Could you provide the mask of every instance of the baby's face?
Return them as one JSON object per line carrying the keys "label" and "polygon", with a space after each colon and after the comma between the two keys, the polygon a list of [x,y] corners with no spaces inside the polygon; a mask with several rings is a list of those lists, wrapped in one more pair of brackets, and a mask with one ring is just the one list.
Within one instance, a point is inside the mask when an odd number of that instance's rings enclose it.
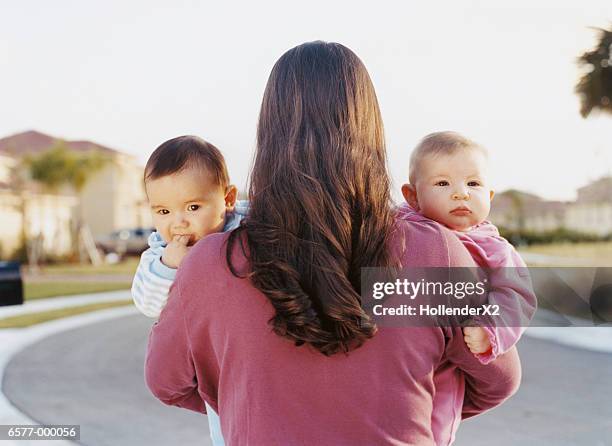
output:
{"label": "baby's face", "polygon": [[453,230],[466,231],[485,220],[489,213],[491,201],[494,193],[489,186],[487,178],[487,160],[485,154],[476,149],[467,149],[452,155],[428,156],[421,160],[415,187],[416,195],[411,204],[419,209],[423,215],[445,225]]}
{"label": "baby's face", "polygon": [[146,181],[146,190],[150,205],[154,225],[166,243],[170,242],[176,235],[189,235],[188,247],[192,245],[205,236],[213,233],[222,231],[224,225],[226,211],[231,210],[235,203],[235,189],[232,185],[228,189],[233,188],[233,192],[224,190],[220,185],[216,184],[212,175],[199,169],[188,168],[176,173],[155,179]]}

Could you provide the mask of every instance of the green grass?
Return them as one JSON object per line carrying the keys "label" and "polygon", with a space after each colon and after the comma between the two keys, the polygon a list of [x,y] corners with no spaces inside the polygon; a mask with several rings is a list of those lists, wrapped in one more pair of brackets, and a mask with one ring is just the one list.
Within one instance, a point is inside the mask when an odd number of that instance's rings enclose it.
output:
{"label": "green grass", "polygon": [[41,272],[51,275],[72,274],[134,274],[136,270],[139,261],[139,257],[129,257],[125,260],[116,264],[103,264],[98,266],[94,266],[89,264],[67,264],[47,265],[41,267]]}
{"label": "green grass", "polygon": [[24,283],[24,300],[31,300],[44,298],[101,292],[130,289],[132,283],[128,282],[56,282],[38,282]]}
{"label": "green grass", "polygon": [[528,252],[553,256],[586,259],[590,259],[598,264],[605,265],[612,265],[612,242],[586,242],[582,243],[577,243],[573,244],[569,243],[557,244],[535,245],[520,248],[520,252]]}
{"label": "green grass", "polygon": [[121,301],[98,303],[72,307],[64,308],[42,312],[27,314],[0,319],[0,329],[13,328],[21,328],[28,327],[32,325],[58,319],[86,313],[99,310],[124,306],[131,305],[133,300],[123,300]]}

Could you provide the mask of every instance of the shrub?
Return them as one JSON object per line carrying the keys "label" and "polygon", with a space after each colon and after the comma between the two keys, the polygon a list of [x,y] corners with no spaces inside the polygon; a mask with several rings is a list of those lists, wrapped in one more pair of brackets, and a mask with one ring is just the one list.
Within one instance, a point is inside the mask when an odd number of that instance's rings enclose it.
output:
{"label": "shrub", "polygon": [[500,234],[515,246],[522,246],[536,244],[545,244],[560,243],[564,242],[569,243],[608,241],[612,240],[612,233],[605,236],[601,236],[594,234],[571,230],[564,228],[558,228],[553,230],[547,231],[517,230],[508,229],[503,227],[499,227]]}

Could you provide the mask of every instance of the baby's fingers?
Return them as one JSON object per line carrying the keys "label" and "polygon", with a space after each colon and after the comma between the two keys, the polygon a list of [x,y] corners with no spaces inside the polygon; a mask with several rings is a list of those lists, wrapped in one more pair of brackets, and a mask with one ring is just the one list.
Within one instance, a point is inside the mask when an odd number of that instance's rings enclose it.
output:
{"label": "baby's fingers", "polygon": [[466,327],[463,329],[464,339],[466,340],[471,339],[475,339],[477,336],[478,332],[478,328],[474,327]]}
{"label": "baby's fingers", "polygon": [[186,235],[175,235],[173,238],[173,242],[175,242],[181,245],[186,246],[187,246],[190,238],[190,236]]}

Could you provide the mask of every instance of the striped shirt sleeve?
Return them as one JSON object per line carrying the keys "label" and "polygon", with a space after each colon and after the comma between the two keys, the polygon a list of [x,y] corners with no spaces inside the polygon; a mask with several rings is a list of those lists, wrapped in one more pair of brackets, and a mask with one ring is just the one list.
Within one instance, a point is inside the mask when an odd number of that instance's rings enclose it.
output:
{"label": "striped shirt sleeve", "polygon": [[140,312],[146,316],[153,318],[158,318],[161,312],[166,305],[170,288],[174,280],[176,273],[176,269],[170,268],[160,263],[164,248],[163,243],[157,233],[153,233],[149,239],[149,248],[142,255],[132,283],[131,293],[135,305]]}

